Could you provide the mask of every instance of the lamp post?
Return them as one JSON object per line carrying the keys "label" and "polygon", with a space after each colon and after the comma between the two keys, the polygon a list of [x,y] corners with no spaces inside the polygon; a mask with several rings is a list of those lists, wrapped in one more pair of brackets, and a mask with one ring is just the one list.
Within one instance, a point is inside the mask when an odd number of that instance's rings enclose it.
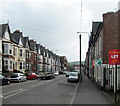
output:
{"label": "lamp post", "polygon": [[80,66],[80,82],[82,80],[82,76],[81,69],[81,33],[88,33],[89,35],[89,32],[77,32],[79,34],[80,33],[79,38],[80,42],[79,46],[80,44],[80,64],[79,62]]}
{"label": "lamp post", "polygon": [[79,35],[80,45],[80,75],[81,73],[81,34]]}

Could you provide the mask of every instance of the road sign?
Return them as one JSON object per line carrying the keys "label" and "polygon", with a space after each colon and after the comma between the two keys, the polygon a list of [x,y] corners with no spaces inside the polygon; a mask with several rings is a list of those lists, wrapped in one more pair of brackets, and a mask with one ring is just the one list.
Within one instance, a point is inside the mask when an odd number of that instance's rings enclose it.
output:
{"label": "road sign", "polygon": [[100,59],[95,59],[95,63],[94,61],[95,66],[101,66],[102,64],[102,60]]}

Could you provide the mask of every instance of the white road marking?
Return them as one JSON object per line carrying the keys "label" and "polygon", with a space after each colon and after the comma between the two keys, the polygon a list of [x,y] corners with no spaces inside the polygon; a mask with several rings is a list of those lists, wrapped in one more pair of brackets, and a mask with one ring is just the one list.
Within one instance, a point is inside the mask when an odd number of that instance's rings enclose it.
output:
{"label": "white road marking", "polygon": [[[50,80],[46,81],[44,83],[40,83],[38,85],[38,83],[33,85],[28,89],[20,89],[8,92],[1,95],[0,96],[1,98],[5,99],[18,94],[26,91],[33,87],[37,87],[44,84],[48,83],[53,81],[54,80]],[[35,81],[31,81],[23,82],[25,83],[34,82],[38,80],[33,80]],[[16,83],[12,84],[11,85],[11,86],[16,84]],[[18,83],[18,84],[22,84],[23,83]],[[10,86],[10,85],[9,84],[9,86]]]}
{"label": "white road marking", "polygon": [[39,84],[35,84],[30,87],[37,87],[44,84],[45,83],[41,83]]}
{"label": "white road marking", "polygon": [[22,90],[16,93],[14,93],[10,95],[4,97],[4,96],[1,98],[5,99],[18,94],[24,92],[28,90],[28,89],[23,90],[22,88]]}
{"label": "white road marking", "polygon": [[[23,90],[24,89],[20,89],[12,91],[2,94],[2,95],[6,95],[12,93]],[[1,95],[0,94],[0,96],[1,96]]]}
{"label": "white road marking", "polygon": [[28,80],[27,81],[18,83],[14,83],[14,82],[9,85],[2,86],[2,88],[9,87],[7,86],[19,85],[26,83],[36,82],[38,80],[32,80],[34,81]]}
{"label": "white road marking", "polygon": [[73,95],[72,100],[71,98],[70,104],[72,104],[75,97],[76,93],[79,83],[80,82],[78,82],[74,92]]}

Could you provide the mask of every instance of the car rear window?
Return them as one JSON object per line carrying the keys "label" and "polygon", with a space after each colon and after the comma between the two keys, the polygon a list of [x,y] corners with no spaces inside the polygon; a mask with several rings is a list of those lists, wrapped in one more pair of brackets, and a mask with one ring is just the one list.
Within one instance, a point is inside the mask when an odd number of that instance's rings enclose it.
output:
{"label": "car rear window", "polygon": [[77,76],[77,73],[70,73],[70,76]]}
{"label": "car rear window", "polygon": [[29,74],[26,75],[33,75],[29,73]]}

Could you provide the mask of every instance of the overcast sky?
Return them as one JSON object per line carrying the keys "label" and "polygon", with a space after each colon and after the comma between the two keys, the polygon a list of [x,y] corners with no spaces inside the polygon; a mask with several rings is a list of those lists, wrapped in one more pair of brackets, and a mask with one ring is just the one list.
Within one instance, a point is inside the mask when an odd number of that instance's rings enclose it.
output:
{"label": "overcast sky", "polygon": [[62,55],[66,56],[69,62],[76,61],[80,60],[79,59],[79,34],[76,33],[80,31],[83,32],[87,32],[89,33],[82,34],[82,61],[85,60],[86,53],[88,49],[88,37],[92,27],[92,21],[102,21],[102,15],[103,13],[112,12],[110,11],[116,12],[118,9],[118,4],[119,0],[82,0],[82,14],[81,13],[81,0],[0,0],[0,18],[0,23],[3,24],[8,22],[9,19],[9,23],[11,31],[12,32],[17,29],[23,32],[24,36],[29,36],[29,38],[36,40],[36,41],[55,53],[61,56]]}

